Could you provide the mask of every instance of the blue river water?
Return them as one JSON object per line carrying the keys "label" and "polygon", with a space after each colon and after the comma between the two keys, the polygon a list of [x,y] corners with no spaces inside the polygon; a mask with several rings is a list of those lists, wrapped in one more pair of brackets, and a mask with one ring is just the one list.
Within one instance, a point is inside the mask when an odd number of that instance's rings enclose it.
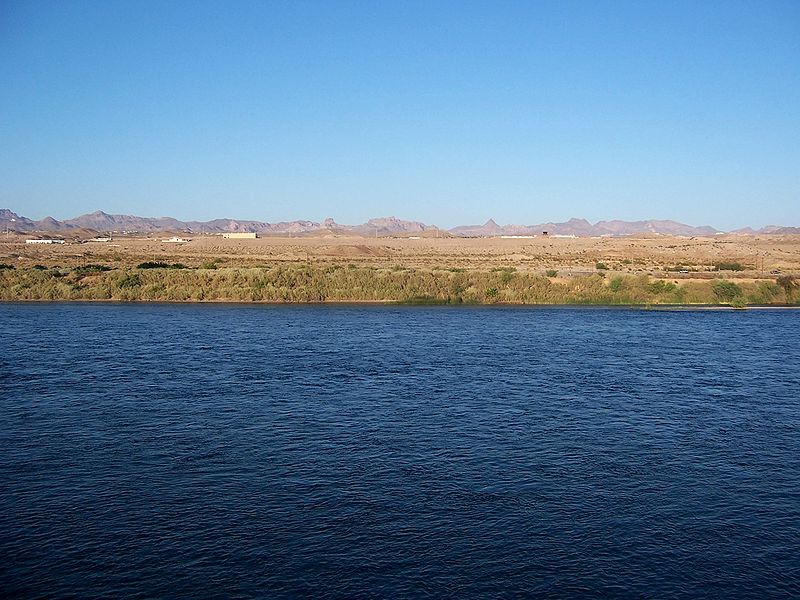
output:
{"label": "blue river water", "polygon": [[800,597],[800,311],[651,311],[626,309],[192,305],[0,304],[0,593],[9,598],[383,598],[567,597],[664,598]]}

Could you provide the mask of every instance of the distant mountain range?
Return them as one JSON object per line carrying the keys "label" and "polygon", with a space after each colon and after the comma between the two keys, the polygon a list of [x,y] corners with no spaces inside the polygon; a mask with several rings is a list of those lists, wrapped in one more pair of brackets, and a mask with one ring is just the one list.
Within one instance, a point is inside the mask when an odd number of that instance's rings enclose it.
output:
{"label": "distant mountain range", "polygon": [[[696,227],[668,220],[624,221],[616,220],[591,223],[587,220],[574,218],[562,223],[551,222],[532,225],[499,225],[491,219],[482,225],[465,225],[446,230],[416,221],[408,221],[391,217],[371,219],[361,225],[342,225],[329,218],[321,223],[303,220],[273,223],[249,220],[219,219],[208,221],[182,221],[169,217],[142,217],[126,215],[112,215],[99,211],[62,221],[49,217],[36,221],[17,214],[8,209],[0,209],[0,229],[22,232],[55,232],[63,234],[77,234],[82,231],[128,233],[174,232],[197,233],[254,232],[264,234],[352,233],[366,235],[447,235],[465,237],[526,236],[543,234],[583,237],[598,236],[619,236],[649,234],[695,236],[708,236],[723,232],[709,226]],[[800,227],[770,226],[755,230],[750,227],[729,232],[737,234],[800,234]]]}
{"label": "distant mountain range", "polygon": [[450,230],[453,234],[463,236],[535,235],[539,235],[546,231],[550,235],[566,235],[580,237],[600,236],[604,235],[613,236],[619,236],[639,234],[658,234],[700,236],[714,235],[719,231],[709,226],[695,227],[673,221],[655,220],[627,222],[618,220],[610,221],[602,221],[592,224],[584,219],[572,218],[566,222],[558,223],[550,222],[533,225],[507,225],[501,226],[491,219],[482,225],[468,226],[460,226]]}
{"label": "distant mountain range", "polygon": [[313,233],[329,231],[333,233],[384,234],[401,233],[410,234],[439,231],[437,227],[426,225],[420,222],[400,220],[394,217],[372,219],[361,225],[345,225],[337,223],[332,219],[327,219],[321,223],[303,220],[272,223],[251,220],[219,219],[204,222],[196,221],[182,221],[169,217],[143,217],[127,215],[113,215],[99,211],[63,221],[59,221],[51,217],[36,221],[17,214],[8,209],[0,209],[0,229],[24,232],[52,232],[67,233],[85,230],[98,232],[135,233],[166,232],[204,233],[253,232],[265,234],[294,234]]}

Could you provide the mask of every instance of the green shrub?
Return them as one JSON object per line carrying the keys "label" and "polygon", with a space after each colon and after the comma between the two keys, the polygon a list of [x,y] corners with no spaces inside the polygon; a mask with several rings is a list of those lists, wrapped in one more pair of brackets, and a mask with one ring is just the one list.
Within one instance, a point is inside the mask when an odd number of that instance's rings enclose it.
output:
{"label": "green shrub", "polygon": [[498,294],[499,293],[497,288],[493,287],[489,288],[486,288],[485,295],[490,298],[495,298]]}
{"label": "green shrub", "polygon": [[677,287],[675,283],[671,282],[667,282],[663,280],[659,280],[649,283],[648,288],[651,293],[656,294],[661,294],[674,292]]}
{"label": "green shrub", "polygon": [[739,262],[719,262],[714,264],[715,270],[724,271],[743,271],[747,268]]}
{"label": "green shrub", "polygon": [[617,293],[622,289],[624,280],[622,277],[614,277],[609,283],[609,287],[611,291]]}
{"label": "green shrub", "polygon": [[713,292],[719,302],[729,302],[738,296],[742,296],[742,289],[736,284],[726,280],[716,280],[712,285]]}
{"label": "green shrub", "polygon": [[137,287],[141,285],[141,279],[139,275],[134,273],[135,274],[128,273],[121,278],[117,283],[117,287],[121,288],[121,289]]}
{"label": "green shrub", "polygon": [[5,263],[0,263],[0,270],[13,270],[16,268],[13,265]]}
{"label": "green shrub", "polygon": [[769,303],[780,293],[781,289],[776,283],[772,282],[763,281],[758,283],[755,290],[749,296],[750,301],[753,303],[761,303],[765,304]]}
{"label": "green shrub", "polygon": [[608,270],[608,266],[606,265],[602,262],[597,262],[595,266],[596,269],[599,270]]}
{"label": "green shrub", "polygon": [[112,268],[104,265],[96,264],[89,264],[76,267],[72,271],[78,275],[85,275],[110,271]]}
{"label": "green shrub", "polygon": [[547,277],[552,278],[554,278],[558,276],[558,271],[554,269],[547,269],[545,273]]}

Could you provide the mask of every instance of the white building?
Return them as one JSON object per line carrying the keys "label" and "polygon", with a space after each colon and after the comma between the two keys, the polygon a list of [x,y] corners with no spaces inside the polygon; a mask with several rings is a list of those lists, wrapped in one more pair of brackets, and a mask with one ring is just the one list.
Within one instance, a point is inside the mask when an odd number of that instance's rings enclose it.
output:
{"label": "white building", "polygon": [[26,244],[63,244],[65,240],[53,239],[26,239]]}

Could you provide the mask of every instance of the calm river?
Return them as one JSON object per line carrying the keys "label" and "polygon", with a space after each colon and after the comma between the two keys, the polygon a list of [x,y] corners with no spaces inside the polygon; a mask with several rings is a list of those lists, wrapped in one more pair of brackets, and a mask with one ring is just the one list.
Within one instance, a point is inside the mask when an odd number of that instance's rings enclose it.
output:
{"label": "calm river", "polygon": [[680,312],[582,308],[304,307],[208,305],[0,304],[0,591],[3,596],[88,598],[493,597],[800,597],[800,311]]}

